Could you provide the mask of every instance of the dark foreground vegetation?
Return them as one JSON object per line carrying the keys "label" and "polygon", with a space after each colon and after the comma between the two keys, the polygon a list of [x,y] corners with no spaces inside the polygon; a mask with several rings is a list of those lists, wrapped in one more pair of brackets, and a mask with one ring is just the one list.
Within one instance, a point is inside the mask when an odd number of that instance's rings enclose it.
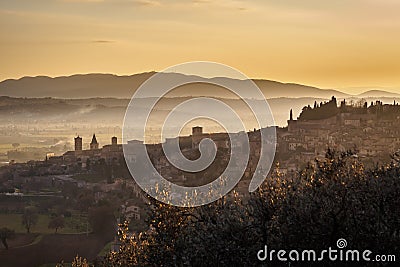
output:
{"label": "dark foreground vegetation", "polygon": [[[96,258],[100,250],[104,247],[107,242],[103,237],[93,234],[85,235],[87,234],[49,234],[43,236],[39,242],[35,242],[28,245],[21,244],[20,246],[12,248],[6,251],[2,250],[0,252],[0,266],[8,267],[12,267],[16,266],[20,267],[29,266],[35,267],[44,265],[47,266],[55,266],[55,263],[65,259],[71,259],[77,255],[75,254],[84,255],[88,258],[92,259]],[[27,238],[25,234],[23,238]],[[54,263],[52,265],[47,263]]]}
{"label": "dark foreground vegetation", "polygon": [[[396,260],[400,261],[400,169],[398,155],[393,156],[392,163],[367,170],[352,152],[338,153],[328,149],[325,159],[310,163],[301,173],[284,175],[276,171],[270,179],[266,180],[263,186],[246,200],[242,200],[234,193],[208,205],[195,208],[180,208],[152,201],[152,211],[149,218],[149,230],[141,233],[131,233],[125,223],[119,226],[120,247],[118,251],[109,253],[97,266],[257,266],[270,263],[257,260],[257,252],[266,245],[271,249],[299,250],[308,249],[319,251],[332,247],[336,248],[336,242],[340,237],[347,240],[347,249],[371,250],[375,254],[392,254],[397,256]],[[311,265],[310,263],[291,262],[290,266]],[[288,262],[279,262],[273,262],[274,266],[279,265],[288,266]],[[326,261],[323,265],[338,265],[338,263]],[[355,264],[340,262],[341,266]]]}

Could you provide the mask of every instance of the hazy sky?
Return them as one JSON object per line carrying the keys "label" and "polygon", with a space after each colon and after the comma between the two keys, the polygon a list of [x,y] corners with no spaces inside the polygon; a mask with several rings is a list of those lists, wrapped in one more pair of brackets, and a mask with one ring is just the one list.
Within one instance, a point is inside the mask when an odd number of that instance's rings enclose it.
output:
{"label": "hazy sky", "polygon": [[189,61],[198,60],[214,61],[226,64],[238,69],[250,77],[306,84],[327,88],[340,88],[344,91],[355,93],[364,89],[349,87],[385,87],[400,93],[400,0],[337,0],[333,1],[313,0],[226,0],[210,1],[158,0],[1,0],[0,5],[0,80],[25,76],[45,75],[52,76],[97,72],[105,73],[128,74],[154,70],[161,70],[169,66]]}

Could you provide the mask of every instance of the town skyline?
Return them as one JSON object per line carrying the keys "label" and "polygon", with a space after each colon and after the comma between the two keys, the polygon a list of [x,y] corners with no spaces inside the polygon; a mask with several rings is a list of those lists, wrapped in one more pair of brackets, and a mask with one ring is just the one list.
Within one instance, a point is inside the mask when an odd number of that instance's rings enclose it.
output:
{"label": "town skyline", "polygon": [[395,264],[400,251],[400,0],[279,0],[1,0],[0,6],[0,266],[128,266],[175,266],[346,265],[378,263],[385,266]]}

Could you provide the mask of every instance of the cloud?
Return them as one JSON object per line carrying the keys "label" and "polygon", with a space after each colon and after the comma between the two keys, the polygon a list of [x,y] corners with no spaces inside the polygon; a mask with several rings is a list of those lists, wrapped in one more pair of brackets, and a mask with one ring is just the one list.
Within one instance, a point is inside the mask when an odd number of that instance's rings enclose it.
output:
{"label": "cloud", "polygon": [[238,0],[221,0],[213,2],[214,1],[208,0],[192,0],[191,3],[196,6],[205,5],[213,6],[217,8],[230,9],[232,10],[247,11],[249,10],[249,6],[253,6],[248,4],[248,2],[246,2]]}
{"label": "cloud", "polygon": [[111,4],[117,4],[115,5],[122,4],[132,4],[142,6],[158,6],[162,4],[158,1],[154,0],[58,0],[58,1],[70,3],[92,3]]}
{"label": "cloud", "polygon": [[64,2],[79,3],[96,3],[105,2],[105,0],[59,0],[57,1]]}
{"label": "cloud", "polygon": [[192,2],[196,4],[204,4],[211,3],[211,1],[209,0],[193,0]]}
{"label": "cloud", "polygon": [[159,6],[162,4],[158,1],[150,0],[133,0],[132,2],[138,5],[143,6]]}
{"label": "cloud", "polygon": [[104,44],[111,43],[115,43],[115,41],[111,40],[93,40],[89,42],[93,43],[97,43]]}

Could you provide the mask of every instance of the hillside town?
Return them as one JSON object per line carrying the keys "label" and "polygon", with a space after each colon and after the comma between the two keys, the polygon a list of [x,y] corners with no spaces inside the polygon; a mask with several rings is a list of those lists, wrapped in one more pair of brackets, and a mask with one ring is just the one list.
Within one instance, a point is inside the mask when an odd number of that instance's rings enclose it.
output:
{"label": "hillside town", "polygon": [[[112,136],[109,144],[100,146],[96,134],[92,134],[89,145],[84,145],[84,137],[79,135],[74,138],[74,149],[57,156],[51,152],[44,155],[41,161],[32,160],[24,163],[11,162],[7,165],[0,167],[0,213],[7,217],[23,213],[33,202],[43,220],[62,220],[69,232],[78,233],[101,232],[101,242],[112,242],[112,249],[118,250],[118,243],[115,234],[115,225],[128,219],[133,231],[139,231],[145,227],[149,206],[149,199],[142,189],[133,180],[126,163],[130,161],[140,161],[142,155],[137,155],[136,146],[143,146],[143,141],[131,140],[124,144],[119,143],[117,137]],[[313,107],[305,106],[297,119],[293,119],[293,113],[290,109],[287,127],[272,126],[247,132],[250,154],[243,176],[234,190],[242,197],[247,195],[250,181],[256,169],[260,156],[261,135],[265,135],[270,142],[276,142],[276,151],[272,173],[278,170],[284,175],[297,172],[316,158],[323,158],[328,148],[340,151],[354,150],[354,156],[367,165],[390,162],[391,156],[400,149],[400,106],[395,102],[389,105],[378,101],[368,104],[366,102],[348,103],[343,99],[339,104],[333,96],[330,101],[315,103]],[[204,185],[221,176],[230,161],[231,147],[242,147],[240,142],[232,143],[228,133],[205,133],[200,125],[192,128],[191,135],[167,139],[164,144],[146,144],[147,153],[155,169],[166,179],[179,185],[192,186]],[[192,161],[200,157],[199,144],[205,138],[211,139],[217,148],[216,157],[210,166],[204,170],[196,173],[182,171],[169,162],[162,147],[171,143],[177,138],[183,155]],[[131,148],[134,153],[124,156],[124,148]]]}
{"label": "hillside town", "polygon": [[[273,128],[276,133],[276,153],[274,162],[279,164],[280,172],[285,173],[297,171],[316,158],[324,156],[328,147],[339,151],[354,150],[358,158],[366,164],[375,164],[379,161],[390,161],[390,156],[400,148],[400,107],[398,103],[388,104],[383,104],[379,101],[369,104],[362,101],[355,103],[347,103],[345,99],[338,104],[335,96],[329,101],[319,103],[315,102],[313,107],[305,106],[297,119],[294,119],[290,109],[287,127],[275,127],[256,129],[247,133],[249,141],[250,156],[239,191],[247,191],[248,183],[256,168],[260,154],[260,131],[267,135],[270,141],[274,136],[268,136]],[[128,184],[135,190],[137,197],[142,193],[132,180],[125,161],[133,159],[124,159],[123,144],[118,143],[117,137],[113,136],[110,143],[100,147],[95,134],[93,134],[89,147],[84,149],[82,136],[74,137],[74,150],[67,152],[60,156],[48,153],[43,161],[30,161],[26,163],[12,163],[2,168],[2,173],[11,173],[10,179],[3,180],[2,189],[7,191],[21,187],[21,180],[30,181],[34,179],[32,173],[43,178],[52,175],[61,182],[65,182],[66,177],[92,177],[99,176],[100,178],[92,178],[96,181],[104,180],[104,186],[96,187],[103,192],[96,192],[97,198],[106,196],[105,192],[110,185],[124,180],[124,184]],[[213,140],[217,148],[216,160],[205,170],[198,173],[185,172],[178,169],[165,158],[162,144],[146,144],[147,152],[156,170],[165,178],[175,183],[191,186],[209,183],[223,173],[230,159],[230,141],[228,133],[204,133],[201,126],[192,127],[192,134],[188,136],[179,136],[179,144],[184,156],[192,160],[199,157],[199,144],[202,139],[209,138]],[[87,178],[75,181],[79,186],[93,187],[93,180]],[[138,140],[130,140],[126,145],[130,148],[144,143]],[[167,139],[165,143],[170,143],[173,139]],[[240,143],[232,145],[240,146]],[[23,179],[19,177],[30,177]]]}
{"label": "hillside town", "polygon": [[298,170],[303,164],[312,160],[316,157],[322,157],[328,148],[334,149],[339,151],[354,150],[359,158],[366,164],[373,164],[379,161],[390,161],[390,155],[396,152],[400,147],[400,106],[395,102],[392,104],[384,104],[379,101],[368,103],[361,101],[357,103],[347,103],[345,99],[338,104],[336,98],[332,97],[330,101],[322,103],[314,103],[314,107],[308,106],[304,107],[297,120],[293,119],[292,110],[290,114],[287,127],[282,128],[278,128],[278,150],[277,155],[283,171]]}

